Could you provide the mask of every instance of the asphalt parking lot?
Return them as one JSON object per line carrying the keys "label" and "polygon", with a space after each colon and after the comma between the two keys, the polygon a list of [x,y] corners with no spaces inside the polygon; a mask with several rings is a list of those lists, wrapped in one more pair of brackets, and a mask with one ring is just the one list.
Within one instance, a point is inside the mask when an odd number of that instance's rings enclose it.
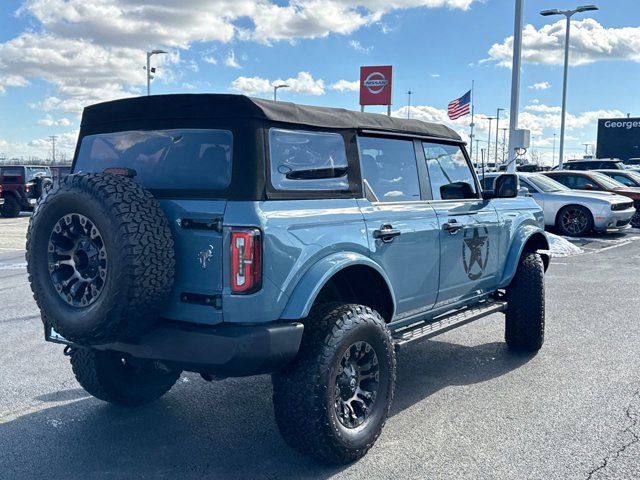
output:
{"label": "asphalt parking lot", "polygon": [[76,383],[61,346],[44,343],[40,319],[27,282],[23,251],[27,217],[0,221],[0,478],[221,479],[349,478],[448,479],[640,479],[640,340],[638,278],[640,255],[638,233],[577,240],[586,254],[554,259],[547,278],[547,342],[537,356],[514,355],[504,347],[501,317],[496,315],[403,351],[399,356],[396,396],[391,414],[380,440],[365,458],[351,466],[336,468],[320,466],[290,450],[279,436],[272,413],[270,379],[266,376],[206,383],[196,375],[185,374],[171,392],[153,405],[132,409],[114,407],[89,397]]}

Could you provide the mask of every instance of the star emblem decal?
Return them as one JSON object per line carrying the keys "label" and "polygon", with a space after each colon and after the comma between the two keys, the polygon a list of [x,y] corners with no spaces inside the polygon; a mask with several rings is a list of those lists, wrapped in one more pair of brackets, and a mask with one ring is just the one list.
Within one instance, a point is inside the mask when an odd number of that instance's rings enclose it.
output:
{"label": "star emblem decal", "polygon": [[487,227],[475,227],[465,231],[465,236],[463,244],[463,263],[465,271],[471,280],[476,280],[480,278],[488,262],[489,250],[489,241]]}

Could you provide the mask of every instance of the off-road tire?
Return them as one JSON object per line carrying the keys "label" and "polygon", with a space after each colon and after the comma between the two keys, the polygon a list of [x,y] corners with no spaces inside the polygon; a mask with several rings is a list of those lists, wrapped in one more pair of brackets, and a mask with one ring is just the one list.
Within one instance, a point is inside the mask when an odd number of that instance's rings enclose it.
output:
{"label": "off-road tire", "polygon": [[13,195],[8,195],[4,197],[5,201],[0,210],[1,215],[6,218],[13,218],[17,217],[20,213],[21,209],[20,205],[16,199]]}
{"label": "off-road tire", "polygon": [[[390,334],[384,321],[378,313],[368,307],[356,305],[327,304],[314,309],[305,322],[305,329],[299,353],[292,363],[283,370],[272,375],[274,408],[277,425],[287,444],[298,451],[322,461],[335,464],[345,464],[361,458],[374,445],[386,421],[394,394],[396,371],[395,353]],[[339,363],[345,351],[355,342],[366,341],[376,353],[379,367],[379,389],[369,417],[358,428],[350,429],[341,424],[334,407],[336,387],[335,382]]]}
{"label": "off-road tire", "polygon": [[34,188],[34,193],[36,198],[40,198],[46,191],[52,187],[53,183],[52,179],[48,177],[39,177],[35,179]]}
{"label": "off-road tire", "polygon": [[521,258],[515,276],[506,291],[507,308],[506,316],[505,340],[510,349],[519,351],[535,352],[541,348],[544,342],[545,328],[545,303],[544,280],[544,268],[542,259],[538,253],[524,253]]}
{"label": "off-road tire", "polygon": [[[175,268],[174,245],[168,221],[155,198],[139,184],[127,177],[101,173],[71,175],[55,183],[40,200],[29,223],[27,238],[26,255],[30,285],[44,321],[69,340],[80,344],[89,345],[121,340],[134,340],[147,332],[154,322],[172,288]],[[95,224],[103,238],[107,264],[106,278],[99,296],[87,307],[68,304],[59,294],[49,273],[49,256],[48,247],[51,233],[59,219],[71,213],[82,215]]]}
{"label": "off-road tire", "polygon": [[[593,216],[589,210],[585,207],[578,205],[569,205],[562,208],[558,213],[556,219],[556,227],[559,233],[564,236],[576,237],[580,237],[586,235],[592,231],[594,227],[594,221]],[[574,209],[579,210],[586,216],[587,222],[583,229],[577,232],[573,232],[569,231],[563,226],[562,221],[562,217],[567,210]]]}
{"label": "off-road tire", "polygon": [[71,350],[70,361],[75,376],[80,385],[90,394],[99,399],[110,403],[129,406],[141,405],[156,400],[170,390],[180,376],[181,372],[167,369],[158,363],[149,360],[127,359],[116,352],[79,348]]}

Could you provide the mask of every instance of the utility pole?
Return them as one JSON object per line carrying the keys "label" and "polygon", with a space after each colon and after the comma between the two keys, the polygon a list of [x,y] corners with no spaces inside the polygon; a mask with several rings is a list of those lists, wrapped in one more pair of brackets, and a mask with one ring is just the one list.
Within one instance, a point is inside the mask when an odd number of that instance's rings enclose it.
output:
{"label": "utility pole", "polygon": [[495,162],[497,166],[498,164],[498,150],[499,136],[498,138],[499,133],[500,113],[506,109],[503,108],[498,108],[497,111],[497,118],[496,116],[497,122],[496,126],[495,157]]}
{"label": "utility pole", "polygon": [[414,93],[410,90],[407,91],[408,100],[407,119],[410,119],[411,99],[411,95]]}
{"label": "utility pole", "polygon": [[553,167],[555,162],[556,141],[557,134],[555,132],[553,135],[553,150],[551,166]]}
{"label": "utility pole", "polygon": [[475,163],[478,164],[479,148],[479,146],[480,140],[476,139],[475,142],[476,143],[475,150],[475,154],[476,158]]}
{"label": "utility pole", "polygon": [[55,156],[55,144],[57,137],[58,136],[53,135],[49,137],[50,142],[51,140],[52,146],[52,164],[55,164],[56,161]]}

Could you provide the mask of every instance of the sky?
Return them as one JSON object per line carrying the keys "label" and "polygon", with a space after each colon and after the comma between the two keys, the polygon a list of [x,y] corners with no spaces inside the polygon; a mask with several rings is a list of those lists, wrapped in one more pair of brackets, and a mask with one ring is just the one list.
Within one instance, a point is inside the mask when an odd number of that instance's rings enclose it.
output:
{"label": "sky", "polygon": [[[509,108],[514,0],[179,0],[1,0],[0,5],[0,156],[51,158],[50,136],[56,136],[58,157],[72,158],[84,105],[146,93],[145,51],[160,48],[170,53],[152,58],[157,71],[152,87],[153,94],[182,93],[240,93],[270,98],[273,84],[284,80],[291,88],[279,90],[279,100],[359,110],[357,84],[360,65],[394,65],[393,116],[407,116],[407,91],[411,90],[411,117],[448,124],[468,139],[470,116],[450,122],[445,114],[448,102],[466,92],[475,83],[474,99],[479,148],[487,148],[488,116],[496,116],[496,108]],[[601,10],[577,15],[572,20],[566,147],[568,158],[579,156],[596,144],[597,118],[640,115],[640,0],[594,0]],[[532,145],[529,154],[545,163],[552,160],[554,133],[559,137],[564,35],[564,17],[540,17],[539,11],[552,8],[569,9],[578,5],[575,0],[525,0],[524,44],[519,127],[531,129]],[[500,128],[508,126],[506,110]],[[491,143],[495,145],[495,120]]]}

